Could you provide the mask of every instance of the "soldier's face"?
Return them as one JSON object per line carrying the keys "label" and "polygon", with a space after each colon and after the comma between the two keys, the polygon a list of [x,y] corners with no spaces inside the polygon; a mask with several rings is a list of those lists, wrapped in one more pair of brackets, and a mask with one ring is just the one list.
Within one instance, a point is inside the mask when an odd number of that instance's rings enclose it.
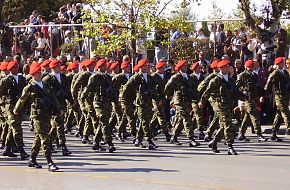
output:
{"label": "soldier's face", "polygon": [[150,63],[147,63],[141,67],[140,68],[142,73],[148,73],[150,69],[149,64]]}
{"label": "soldier's face", "polygon": [[187,71],[187,64],[184,64],[180,69],[181,72],[186,73]]}
{"label": "soldier's face", "polygon": [[256,67],[252,66],[250,67],[246,67],[247,70],[251,72],[255,70],[253,69]]}
{"label": "soldier's face", "polygon": [[40,71],[36,72],[36,73],[32,75],[34,80],[38,82],[41,81],[42,77],[41,71]]}
{"label": "soldier's face", "polygon": [[54,72],[55,73],[60,73],[60,66],[59,65],[57,66],[52,69]]}
{"label": "soldier's face", "polygon": [[105,64],[102,64],[99,68],[100,71],[102,72],[106,72],[107,70],[107,68]]}
{"label": "soldier's face", "polygon": [[129,65],[127,66],[123,69],[125,73],[130,73],[131,69]]}
{"label": "soldier's face", "polygon": [[285,67],[285,63],[284,62],[280,62],[278,65],[279,69],[284,69]]}
{"label": "soldier's face", "polygon": [[14,75],[16,75],[18,72],[18,66],[13,66],[15,67],[12,67],[10,72]]}
{"label": "soldier's face", "polygon": [[222,67],[221,66],[220,71],[223,75],[227,75],[229,72],[229,65],[226,65]]}

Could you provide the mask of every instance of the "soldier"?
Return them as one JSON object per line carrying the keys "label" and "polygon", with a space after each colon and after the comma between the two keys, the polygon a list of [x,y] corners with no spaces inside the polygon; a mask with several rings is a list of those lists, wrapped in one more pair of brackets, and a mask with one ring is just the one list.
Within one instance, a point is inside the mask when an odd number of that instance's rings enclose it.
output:
{"label": "soldier", "polygon": [[[207,134],[204,139],[207,143],[208,142],[212,140],[212,136],[214,132],[218,127],[219,120],[218,119],[218,113],[216,109],[214,108],[217,108],[216,104],[219,103],[215,101],[214,94],[210,96],[210,97],[208,100],[209,104],[207,103],[206,102],[206,106],[211,107],[213,110],[214,114],[208,127],[206,131]],[[219,62],[219,60],[216,60],[212,62],[210,66],[213,71],[213,73],[212,73],[205,78],[198,86],[198,90],[200,94],[203,94],[204,90],[205,91],[209,84],[210,80],[217,76],[218,76],[219,70],[217,66]]]}
{"label": "soldier", "polygon": [[33,78],[24,89],[21,96],[17,102],[15,107],[13,111],[15,115],[19,115],[23,110],[26,102],[31,102],[31,118],[34,124],[36,134],[32,146],[30,159],[28,163],[28,167],[41,168],[43,167],[37,163],[36,159],[41,147],[47,162],[48,166],[48,170],[53,172],[59,170],[59,169],[53,162],[51,158],[50,140],[49,139],[50,121],[52,109],[56,112],[60,112],[60,107],[54,94],[49,87],[43,84],[42,80],[41,67],[38,63],[32,63],[30,67],[30,71],[29,73]]}
{"label": "soldier", "polygon": [[[112,137],[111,132],[108,125],[109,123],[110,114],[112,110],[111,102],[117,102],[117,97],[115,91],[112,84],[112,80],[110,76],[106,73],[107,69],[106,65],[107,61],[106,59],[100,59],[97,63],[96,68],[99,70],[95,74],[90,77],[88,83],[81,96],[81,100],[86,100],[91,106],[87,109],[89,109],[89,113],[92,118],[93,125],[95,133],[94,142],[95,143],[93,147],[94,150],[103,150],[100,145],[101,140],[103,134],[105,142],[109,145],[109,152],[113,152],[117,150],[112,142]],[[93,97],[93,102],[92,100]]]}
{"label": "soldier", "polygon": [[225,60],[218,63],[218,67],[220,70],[220,75],[212,79],[204,93],[202,95],[199,103],[199,107],[202,108],[205,103],[209,98],[211,96],[217,102],[215,110],[218,112],[218,115],[220,127],[217,132],[214,138],[208,145],[214,153],[220,153],[217,147],[217,143],[224,137],[228,146],[228,155],[237,155],[237,152],[233,149],[234,137],[234,131],[232,123],[234,101],[238,98],[246,97],[238,90],[232,78],[228,77],[229,69],[229,61]]}
{"label": "soldier", "polygon": [[[72,107],[71,106],[68,101],[67,103],[67,116],[65,119],[66,132],[69,133],[71,133],[71,128],[72,128],[74,124],[78,124],[80,115],[79,111],[79,107],[78,106]],[[79,71],[79,66],[76,62],[72,62],[67,68],[68,72],[69,72],[67,75],[69,89],[71,89],[72,83],[74,77]]]}
{"label": "soldier", "polygon": [[189,140],[189,147],[196,147],[200,145],[200,143],[194,140],[194,126],[190,114],[192,111],[192,107],[191,105],[193,101],[198,98],[198,93],[196,90],[198,85],[194,82],[192,77],[188,76],[187,71],[187,60],[180,60],[175,67],[175,70],[179,72],[175,74],[171,78],[167,83],[165,87],[165,94],[169,100],[173,98],[173,103],[176,108],[177,115],[177,119],[176,124],[173,130],[172,138],[171,139],[171,143],[178,145],[182,145],[177,139],[182,130],[182,123],[184,127],[187,137]]}
{"label": "soldier", "polygon": [[166,100],[164,92],[165,85],[167,81],[164,76],[164,70],[166,66],[166,65],[165,61],[160,59],[160,60],[156,65],[156,69],[157,71],[152,74],[153,83],[154,85],[154,89],[158,98],[157,99],[163,101],[159,105],[154,98],[152,102],[153,104],[153,116],[150,123],[150,127],[152,131],[154,131],[154,127],[158,125],[162,128],[161,129],[165,136],[167,142],[170,142],[171,136],[169,133],[168,126],[166,121],[165,108],[165,104]]}
{"label": "soldier", "polygon": [[80,106],[81,112],[82,113],[80,119],[78,128],[78,132],[82,137],[82,143],[85,144],[89,143],[89,141],[88,136],[91,135],[93,127],[92,122],[87,109],[90,105],[88,105],[80,98],[84,89],[87,85],[88,83],[89,77],[95,73],[94,69],[96,65],[96,61],[93,59],[88,59],[90,60],[86,60],[80,64],[85,67],[84,69],[75,80],[72,85],[71,91],[74,98],[75,99],[77,99]]}
{"label": "soldier", "polygon": [[152,135],[150,129],[150,123],[152,116],[152,99],[154,98],[159,105],[161,105],[161,101],[156,95],[153,88],[154,86],[152,77],[148,73],[150,68],[149,65],[149,61],[146,59],[141,59],[138,63],[139,72],[132,76],[126,84],[123,91],[123,96],[125,97],[132,93],[135,97],[136,94],[137,115],[140,122],[139,130],[134,144],[137,147],[145,148],[142,142],[144,137],[148,141],[148,150],[154,150],[158,147],[152,142]]}
{"label": "soldier", "polygon": [[13,110],[17,101],[21,95],[23,89],[27,84],[26,80],[23,76],[18,74],[19,65],[17,61],[10,61],[7,67],[7,69],[11,74],[4,78],[0,82],[0,95],[5,97],[5,111],[7,114],[8,124],[9,126],[5,144],[5,148],[2,154],[9,157],[15,157],[17,156],[10,151],[15,142],[16,145],[20,153],[21,160],[24,160],[30,156],[25,152],[24,148],[23,137],[23,133],[21,125],[23,117],[23,112],[16,115],[13,112]]}
{"label": "soldier", "polygon": [[[4,149],[7,135],[8,131],[8,118],[7,114],[5,110],[5,96],[1,96],[0,98],[0,102],[1,120],[1,126],[2,132],[0,134],[1,134],[0,138],[1,142],[0,149]],[[9,71],[7,69],[8,63],[10,63],[5,61],[1,63],[0,68],[1,72],[0,79],[1,80],[4,78],[8,75],[9,75]]]}
{"label": "soldier", "polygon": [[[126,127],[128,122],[126,115],[126,110],[123,109],[121,105],[122,100],[121,96],[123,91],[124,84],[125,85],[131,76],[130,70],[131,72],[130,62],[128,61],[123,61],[121,65],[122,73],[115,75],[112,80],[113,85],[116,90],[117,95],[119,99],[119,101],[115,103],[113,103],[113,110],[115,109],[116,112],[115,113],[117,117],[119,129],[118,130],[117,139],[122,142],[123,142],[125,138],[129,135],[126,131]],[[112,124],[111,121],[110,124]],[[135,123],[132,124],[135,125]]]}
{"label": "soldier", "polygon": [[281,124],[281,120],[283,119],[286,126],[286,134],[290,136],[290,114],[288,104],[289,106],[289,99],[290,81],[290,77],[288,72],[284,69],[285,67],[285,61],[283,57],[277,57],[274,63],[276,65],[276,69],[271,73],[265,86],[265,90],[268,92],[272,92],[274,96],[274,101],[277,108],[275,117],[272,128],[272,133],[271,140],[274,141],[280,142],[283,140],[279,138],[277,136],[277,132],[279,129]]}
{"label": "soldier", "polygon": [[240,132],[240,137],[239,135],[238,140],[243,141],[248,141],[246,137],[245,138],[245,134],[247,127],[247,121],[249,121],[250,120],[257,134],[259,142],[260,141],[266,141],[266,140],[262,135],[260,120],[259,116],[257,112],[257,99],[261,104],[264,100],[263,96],[264,94],[264,90],[261,85],[259,80],[258,75],[253,72],[255,63],[253,60],[247,60],[245,63],[245,71],[238,75],[237,79],[236,84],[240,91],[241,91],[249,97],[244,103],[244,117],[242,121]]}
{"label": "soldier", "polygon": [[43,62],[42,62],[40,66],[41,66],[42,70],[42,76],[43,78],[48,75],[50,74],[51,70],[49,66],[49,65],[51,61],[51,60],[48,59],[46,60]]}
{"label": "soldier", "polygon": [[[198,125],[197,126],[197,128],[200,132],[199,136],[199,140],[203,140],[205,136],[203,132],[204,130],[204,113],[203,115],[204,110],[199,108],[197,104],[198,104],[198,101],[194,101],[192,105],[194,108],[194,112],[193,116],[194,124]],[[192,64],[191,69],[193,72],[191,75],[195,81],[195,82],[198,86],[205,78],[201,72],[201,67],[199,64],[199,62],[195,62],[197,63]]]}
{"label": "soldier", "polygon": [[[60,61],[58,60],[52,60],[49,65],[49,66],[52,71],[50,74],[43,78],[43,82],[47,87],[51,88],[51,90],[56,96],[61,108],[59,109],[64,110],[65,108],[65,101],[67,100],[73,107],[75,103],[69,90],[68,81],[65,74],[60,73]],[[51,142],[55,137],[59,138],[57,143],[61,146],[63,156],[67,156],[71,154],[71,152],[67,149],[66,145],[66,141],[64,129],[64,115],[54,114],[53,113],[51,121],[52,127],[50,132]]]}

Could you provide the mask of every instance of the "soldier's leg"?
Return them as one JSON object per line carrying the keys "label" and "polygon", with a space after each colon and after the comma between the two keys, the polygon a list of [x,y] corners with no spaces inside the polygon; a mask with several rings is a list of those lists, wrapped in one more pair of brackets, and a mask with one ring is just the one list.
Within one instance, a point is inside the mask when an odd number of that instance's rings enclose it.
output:
{"label": "soldier's leg", "polygon": [[86,144],[90,142],[89,140],[89,136],[93,134],[93,128],[92,119],[89,113],[90,112],[86,112],[85,117],[85,123],[83,132],[82,136],[83,134],[82,143],[85,144]]}
{"label": "soldier's leg", "polygon": [[56,127],[57,137],[59,141],[59,143],[62,148],[62,152],[63,156],[67,156],[71,154],[71,152],[67,149],[66,144],[66,139],[64,129],[64,120],[63,116],[59,115],[55,116],[52,116],[52,119],[55,126]]}
{"label": "soldier's leg", "polygon": [[[132,134],[133,138],[136,138],[137,133],[136,124],[136,119],[137,119],[134,112],[135,112],[135,107],[134,109],[133,105],[127,104],[122,104],[122,107],[125,115],[127,119],[127,122],[129,126],[131,134]],[[124,127],[127,125],[122,124],[122,128],[124,125]],[[125,119],[122,119],[122,123],[124,120]]]}
{"label": "soldier's leg", "polygon": [[111,103],[105,103],[101,105],[103,106],[101,107],[95,107],[95,112],[98,118],[98,125],[96,133],[98,133],[95,135],[99,136],[101,132],[103,136],[105,141],[109,146],[109,152],[113,152],[116,150],[112,142],[112,137],[111,132],[108,126],[109,119],[111,111]]}
{"label": "soldier's leg", "polygon": [[284,99],[282,104],[279,108],[279,109],[281,113],[281,115],[283,119],[284,123],[286,127],[286,135],[287,133],[290,134],[290,133],[288,133],[290,129],[290,113],[288,105],[289,107],[289,101],[287,98],[285,101]]}
{"label": "soldier's leg", "polygon": [[138,142],[134,145],[138,144],[142,146],[141,141],[142,143],[143,137],[144,137],[146,141],[147,141],[149,145],[148,148],[154,150],[152,149],[156,149],[158,147],[153,143],[152,138],[152,134],[150,128],[150,122],[152,118],[152,107],[150,106],[141,106],[137,108],[137,112],[139,120],[140,120],[140,124],[139,131],[142,131],[139,133],[138,131],[138,137],[137,135]]}
{"label": "soldier's leg", "polygon": [[[21,125],[22,119],[20,115],[15,115],[11,113],[8,113],[8,123],[9,127],[11,130],[13,137],[14,140],[17,147],[22,147],[24,146],[23,139],[23,133]],[[7,143],[9,144],[10,143],[6,142]]]}

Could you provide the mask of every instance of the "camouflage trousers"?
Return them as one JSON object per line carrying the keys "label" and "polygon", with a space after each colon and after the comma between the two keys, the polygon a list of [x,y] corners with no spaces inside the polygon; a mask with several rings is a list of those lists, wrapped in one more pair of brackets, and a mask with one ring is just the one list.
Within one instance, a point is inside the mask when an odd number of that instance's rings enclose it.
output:
{"label": "camouflage trousers", "polygon": [[153,127],[154,128],[158,125],[160,126],[163,132],[168,132],[168,126],[167,126],[165,110],[164,104],[158,105],[157,104],[154,100],[153,102],[153,115],[150,123],[150,127],[153,131]]}
{"label": "camouflage trousers", "polygon": [[192,110],[192,107],[190,103],[189,103],[183,102],[185,103],[175,105],[176,109],[176,119],[175,124],[173,130],[173,135],[174,137],[178,137],[180,134],[183,128],[184,127],[186,134],[186,135],[188,138],[192,138],[194,134],[194,127],[191,115],[190,114]]}
{"label": "camouflage trousers", "polygon": [[23,119],[23,115],[24,114],[20,113],[17,115],[13,114],[13,112],[11,111],[7,111],[8,127],[8,132],[6,138],[6,146],[11,147],[15,144],[13,143],[15,143],[17,147],[22,147],[24,146],[23,139],[23,132],[21,124]]}
{"label": "camouflage trousers", "polygon": [[50,117],[45,116],[32,116],[31,118],[33,122],[35,131],[35,136],[31,151],[31,156],[37,156],[41,148],[46,159],[47,158],[51,156],[51,145],[49,133],[50,131]]}
{"label": "camouflage trousers", "polygon": [[289,105],[289,98],[286,98],[280,95],[275,95],[275,100],[277,109],[272,128],[274,132],[277,132],[279,129],[283,119],[284,122],[286,127],[286,128],[290,130],[290,113],[288,105]]}
{"label": "camouflage trousers", "polygon": [[122,110],[121,106],[118,101],[117,103],[113,102],[112,105],[112,113],[109,120],[109,128],[111,132],[115,127],[117,124],[119,127],[119,133],[122,133],[126,131],[126,125],[124,128],[124,124],[120,129],[120,125],[122,117],[123,113],[122,115]]}
{"label": "camouflage trousers", "polygon": [[257,109],[257,105],[255,101],[255,100],[244,101],[244,116],[241,125],[240,133],[244,134],[246,131],[249,124],[252,124],[257,134],[260,135],[261,133],[261,127],[259,115]]}
{"label": "camouflage trousers", "polygon": [[64,123],[64,116],[58,115],[53,115],[51,118],[51,128],[49,134],[51,142],[55,141],[53,140],[58,140],[59,145],[64,146],[65,146],[66,142],[65,134]]}
{"label": "camouflage trousers", "polygon": [[135,112],[135,108],[133,104],[134,103],[128,102],[121,102],[122,113],[122,117],[120,123],[119,130],[122,129],[126,129],[127,125],[129,126],[131,134],[135,138],[137,134],[136,123],[137,118],[136,117]]}
{"label": "camouflage trousers", "polygon": [[148,105],[143,105],[141,106],[137,106],[137,115],[140,122],[139,127],[139,129],[137,133],[137,140],[138,138],[139,142],[142,142],[143,138],[146,140],[150,139],[152,138],[152,134],[150,128],[150,122],[152,118],[152,106]]}

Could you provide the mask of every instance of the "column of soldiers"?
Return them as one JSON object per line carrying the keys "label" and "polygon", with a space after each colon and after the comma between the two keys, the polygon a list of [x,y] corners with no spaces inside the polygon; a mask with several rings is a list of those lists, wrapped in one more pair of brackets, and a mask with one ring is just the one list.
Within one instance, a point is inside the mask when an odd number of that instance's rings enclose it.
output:
{"label": "column of soldiers", "polygon": [[[274,63],[275,67],[264,86],[254,71],[256,64],[254,60],[248,60],[245,64],[245,70],[239,74],[236,81],[229,76],[230,61],[226,60],[215,60],[209,65],[213,72],[208,75],[203,75],[201,65],[195,63],[191,65],[191,75],[188,69],[189,63],[185,60],[181,60],[174,66],[175,74],[167,78],[165,70],[168,66],[164,60],[160,60],[155,66],[155,71],[151,73],[149,61],[145,59],[140,60],[133,69],[135,73],[131,73],[130,56],[124,56],[122,63],[116,61],[110,62],[105,59],[87,59],[81,62],[77,57],[67,68],[68,74],[62,73],[60,61],[56,59],[31,64],[29,74],[26,78],[20,73],[18,61],[2,62],[0,66],[1,72],[0,80],[1,138],[2,156],[17,157],[15,152],[19,152],[22,160],[29,158],[28,167],[41,168],[42,166],[37,163],[36,159],[41,147],[47,161],[49,171],[55,171],[59,169],[53,162],[51,156],[55,152],[53,144],[60,148],[64,157],[72,154],[66,146],[66,134],[72,134],[72,128],[76,126],[75,136],[80,137],[83,144],[90,144],[93,138],[92,149],[99,152],[104,151],[115,152],[116,148],[113,143],[114,136],[118,141],[123,142],[131,135],[133,146],[154,150],[159,147],[153,142],[157,135],[163,133],[167,142],[180,146],[182,144],[178,139],[184,128],[189,147],[196,147],[201,145],[195,138],[208,142],[208,146],[215,153],[219,153],[218,143],[224,138],[227,145],[229,155],[238,155],[233,146],[237,131],[232,122],[235,107],[239,109],[241,116],[241,125],[238,137],[238,141],[249,141],[245,134],[248,126],[253,126],[260,142],[268,141],[262,134],[259,110],[257,108],[271,93],[277,109],[270,140],[279,142],[283,140],[276,135],[283,121],[287,127],[286,134],[290,135],[290,114],[288,106],[289,102],[290,80],[289,74],[285,68],[285,59],[281,57],[277,58]],[[26,110],[30,110],[30,120],[35,132],[35,137],[30,156],[24,151],[23,134],[21,124]],[[168,112],[169,103],[176,111],[175,120],[171,130],[168,118]],[[197,138],[194,134],[195,128],[200,132]],[[204,118],[209,112],[211,113],[208,121]],[[108,144],[108,148],[102,147]]]}

